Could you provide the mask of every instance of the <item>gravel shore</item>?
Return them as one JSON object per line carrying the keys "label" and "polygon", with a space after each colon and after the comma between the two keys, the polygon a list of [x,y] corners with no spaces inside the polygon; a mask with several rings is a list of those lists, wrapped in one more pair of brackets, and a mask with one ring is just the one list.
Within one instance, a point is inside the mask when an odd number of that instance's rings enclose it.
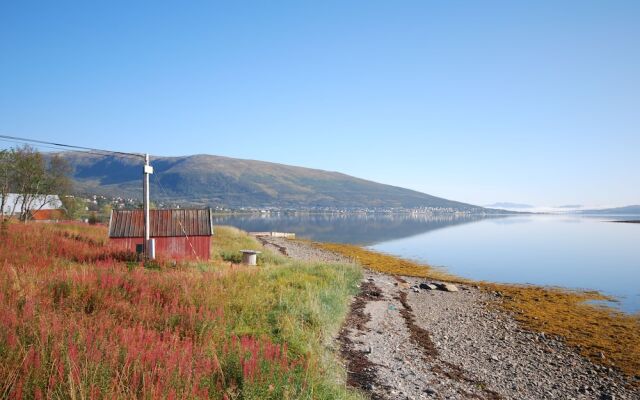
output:
{"label": "gravel shore", "polygon": [[[640,388],[634,386],[619,372],[591,363],[558,339],[524,329],[507,313],[496,307],[500,297],[473,286],[457,285],[458,292],[420,288],[420,284],[434,283],[418,278],[392,276],[365,270],[361,293],[353,301],[350,314],[338,338],[349,376],[348,383],[361,389],[374,399],[640,399]],[[346,257],[316,248],[305,242],[269,237],[260,239],[265,246],[297,259],[327,262],[351,262]]]}

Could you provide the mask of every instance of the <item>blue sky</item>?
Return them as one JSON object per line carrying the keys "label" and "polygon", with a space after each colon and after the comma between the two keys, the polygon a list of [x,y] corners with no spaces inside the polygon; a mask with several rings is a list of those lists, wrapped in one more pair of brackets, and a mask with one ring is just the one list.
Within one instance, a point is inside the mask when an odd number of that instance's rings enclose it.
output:
{"label": "blue sky", "polygon": [[476,204],[510,201],[542,205],[582,204],[613,205],[640,204],[640,1],[552,1],[518,2],[434,1],[156,2],[55,2],[3,2],[0,6],[0,133],[102,148],[166,155],[205,153],[262,160],[332,170]]}

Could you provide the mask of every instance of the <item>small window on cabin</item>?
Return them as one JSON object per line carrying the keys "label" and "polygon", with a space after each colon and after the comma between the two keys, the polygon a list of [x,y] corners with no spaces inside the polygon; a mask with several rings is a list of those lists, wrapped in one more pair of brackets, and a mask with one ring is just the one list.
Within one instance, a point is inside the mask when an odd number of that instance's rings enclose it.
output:
{"label": "small window on cabin", "polygon": [[144,252],[144,248],[143,244],[136,244],[136,253],[138,254],[142,254]]}

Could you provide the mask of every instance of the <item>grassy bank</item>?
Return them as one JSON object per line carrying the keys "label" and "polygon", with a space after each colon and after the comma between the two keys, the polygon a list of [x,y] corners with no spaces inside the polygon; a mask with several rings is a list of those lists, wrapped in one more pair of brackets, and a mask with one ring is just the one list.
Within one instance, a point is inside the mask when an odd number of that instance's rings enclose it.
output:
{"label": "grassy bank", "polygon": [[357,290],[360,270],[352,266],[299,263],[265,252],[258,267],[239,266],[229,261],[240,248],[260,248],[259,244],[233,228],[216,229],[214,261],[207,263],[160,263],[146,266],[129,260],[131,256],[111,247],[106,238],[106,228],[82,225],[12,224],[0,243],[0,398],[30,399],[47,398],[91,399],[132,398],[209,398],[228,399],[359,398],[345,388],[343,374],[327,344],[347,312],[349,296]]}
{"label": "grassy bank", "polygon": [[504,300],[499,305],[513,314],[515,318],[530,329],[548,334],[560,336],[570,345],[577,347],[583,355],[598,363],[617,368],[632,377],[640,375],[640,315],[629,315],[611,309],[588,304],[588,300],[606,300],[606,297],[596,292],[581,292],[536,286],[499,284],[469,280],[453,276],[437,268],[351,245],[341,244],[316,244],[316,246],[350,257],[369,269],[390,274],[420,277],[430,279],[461,283],[474,284],[486,290],[497,292]]}

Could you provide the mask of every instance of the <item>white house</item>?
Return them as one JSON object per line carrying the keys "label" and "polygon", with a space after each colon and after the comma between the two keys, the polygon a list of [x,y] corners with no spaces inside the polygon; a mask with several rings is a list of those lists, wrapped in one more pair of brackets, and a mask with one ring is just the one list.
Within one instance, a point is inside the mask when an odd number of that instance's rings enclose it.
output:
{"label": "white house", "polygon": [[[58,195],[38,195],[33,200],[30,206],[30,210],[53,210],[62,208],[62,203]],[[3,214],[18,215],[22,213],[23,209],[23,199],[20,194],[12,193],[8,193],[4,202]],[[0,193],[0,204],[2,204],[2,196]]]}

